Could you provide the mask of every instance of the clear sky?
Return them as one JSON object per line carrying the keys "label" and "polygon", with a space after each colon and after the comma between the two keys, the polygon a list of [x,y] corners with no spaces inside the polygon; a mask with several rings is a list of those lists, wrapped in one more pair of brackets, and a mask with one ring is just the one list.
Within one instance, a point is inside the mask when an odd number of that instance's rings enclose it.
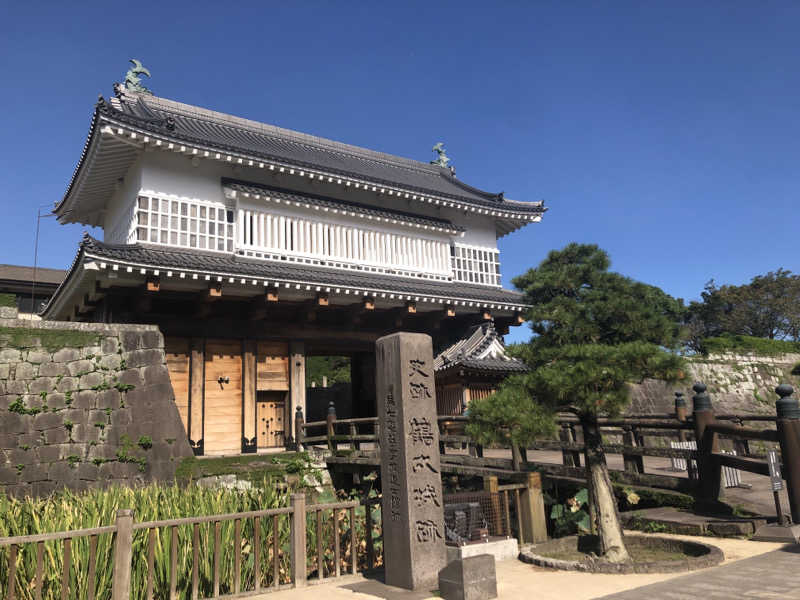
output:
{"label": "clear sky", "polygon": [[[313,2],[14,2],[0,1],[0,203],[0,263],[33,264],[35,211],[60,199],[81,154],[97,94],[111,95],[113,82],[123,80],[129,57],[139,58],[154,76],[145,83],[158,95],[362,146],[427,161],[434,143],[443,140],[462,181],[521,200],[543,200],[550,209],[543,220],[500,240],[504,283],[570,241],[595,242],[610,253],[614,270],[661,287],[676,297],[696,299],[708,279],[737,284],[779,266],[800,272],[800,151],[800,2],[739,1],[575,2],[569,0],[502,2]],[[49,218],[42,221],[39,265],[66,268],[73,258],[82,226],[61,226]],[[526,328],[518,328],[510,339],[527,338]]]}

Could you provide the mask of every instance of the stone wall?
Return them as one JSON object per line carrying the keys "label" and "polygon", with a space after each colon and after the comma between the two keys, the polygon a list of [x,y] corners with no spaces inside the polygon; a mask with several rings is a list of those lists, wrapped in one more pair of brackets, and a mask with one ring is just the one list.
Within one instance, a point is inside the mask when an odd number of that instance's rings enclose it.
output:
{"label": "stone wall", "polygon": [[77,490],[114,484],[132,484],[155,480],[171,480],[181,458],[193,455],[177,410],[165,361],[163,337],[156,326],[115,325],[17,320],[5,308],[0,316],[0,490],[13,495],[43,495],[63,486]]}
{"label": "stone wall", "polygon": [[684,392],[689,410],[691,411],[691,386],[696,380],[706,384],[716,413],[721,414],[741,413],[774,415],[777,397],[773,390],[781,383],[789,383],[798,390],[800,379],[791,372],[800,361],[800,354],[790,354],[771,356],[725,353],[726,354],[693,357],[689,359],[689,371],[686,383],[670,386],[660,381],[650,380],[633,386],[631,406],[627,411],[631,414],[674,412],[674,392],[679,390]]}

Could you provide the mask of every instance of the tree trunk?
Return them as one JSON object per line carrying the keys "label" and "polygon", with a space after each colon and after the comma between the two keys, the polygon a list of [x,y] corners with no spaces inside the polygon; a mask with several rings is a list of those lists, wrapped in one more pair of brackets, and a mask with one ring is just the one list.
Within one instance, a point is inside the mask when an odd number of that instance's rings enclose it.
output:
{"label": "tree trunk", "polygon": [[600,556],[611,562],[625,562],[630,560],[624,541],[616,501],[610,479],[602,445],[602,439],[596,418],[580,416],[584,434],[584,438],[587,478],[589,490],[590,513],[594,518],[593,528],[597,533],[599,541],[597,551]]}

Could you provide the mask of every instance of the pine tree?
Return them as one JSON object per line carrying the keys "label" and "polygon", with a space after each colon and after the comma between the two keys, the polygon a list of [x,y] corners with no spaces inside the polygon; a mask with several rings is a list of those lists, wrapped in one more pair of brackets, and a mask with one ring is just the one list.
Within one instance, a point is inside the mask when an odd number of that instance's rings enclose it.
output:
{"label": "pine tree", "polygon": [[680,341],[680,324],[684,311],[682,304],[657,288],[609,271],[610,262],[607,253],[595,246],[572,243],[561,250],[551,252],[539,266],[514,279],[513,284],[525,293],[526,300],[532,307],[527,316],[534,334],[528,343],[515,351],[530,367],[530,373],[512,378],[492,397],[470,405],[470,431],[483,440],[505,438],[524,445],[550,428],[555,411],[570,411],[577,415],[583,428],[590,507],[599,540],[598,554],[611,562],[629,561],[606,463],[597,417],[618,415],[629,402],[629,383],[652,377],[671,380],[683,377],[683,359],[672,351]]}

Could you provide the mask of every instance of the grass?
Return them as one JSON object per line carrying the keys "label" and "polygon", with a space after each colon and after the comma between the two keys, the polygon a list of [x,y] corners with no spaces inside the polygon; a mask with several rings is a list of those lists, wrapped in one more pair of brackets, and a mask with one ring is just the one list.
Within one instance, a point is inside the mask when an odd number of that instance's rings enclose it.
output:
{"label": "grass", "polygon": [[176,479],[183,481],[196,480],[203,477],[207,477],[231,474],[235,474],[249,480],[260,480],[270,476],[282,477],[284,473],[294,471],[291,467],[300,462],[308,464],[308,453],[288,452],[266,455],[258,454],[213,458],[188,457],[182,460],[176,471]]}
{"label": "grass", "polygon": [[726,335],[718,337],[707,338],[702,341],[701,350],[704,355],[731,352],[751,353],[763,356],[773,356],[800,352],[800,342],[796,341],[777,340],[741,335]]}
{"label": "grass", "polygon": [[0,307],[12,307],[12,308],[16,307],[16,296],[13,294],[9,294],[5,293],[0,295]]}
{"label": "grass", "polygon": [[0,327],[0,347],[24,348],[43,347],[49,351],[55,351],[65,347],[81,347],[99,344],[100,336],[96,333],[81,331],[41,329],[37,328],[22,328]]}
{"label": "grass", "polygon": [[[282,491],[265,479],[249,490],[170,485],[151,485],[132,489],[117,487],[80,493],[61,491],[41,499],[12,499],[0,494],[0,537],[24,535],[91,528],[113,524],[118,509],[133,508],[135,522],[242,512],[290,506],[290,490]],[[78,538],[72,541],[68,599],[86,599],[88,587],[89,538]],[[63,565],[64,542],[45,542],[43,555],[45,576],[41,596],[43,600],[61,599],[61,576]],[[22,544],[18,550],[15,579],[16,599],[31,600],[35,599],[36,544]],[[156,598],[168,598],[171,533],[168,528],[155,529],[154,593]],[[214,523],[200,524],[200,553],[199,588],[201,597],[211,597],[213,593]],[[113,560],[112,534],[98,536],[95,583],[97,599],[110,599]],[[191,585],[193,527],[178,526],[178,597],[189,598]],[[234,563],[234,521],[221,522],[220,567],[220,594],[232,594]],[[145,598],[147,547],[147,530],[139,530],[134,532],[131,586],[133,600]],[[254,556],[254,519],[242,519],[241,572],[242,589],[253,589],[255,581]],[[273,583],[273,518],[262,518],[260,522],[261,584],[265,588]],[[290,518],[282,515],[278,519],[279,583],[290,583]],[[332,510],[320,513],[324,571],[326,576],[334,571],[333,521]],[[307,514],[307,575],[314,577],[318,564],[316,514]],[[339,521],[341,566],[344,573],[351,561],[350,522],[349,511],[341,511]],[[355,522],[359,568],[363,568],[365,559],[364,507],[358,507]],[[0,598],[8,597],[8,547],[0,550]],[[380,508],[374,507],[372,515],[376,525],[374,535],[380,537]],[[329,494],[324,500],[330,502],[338,499]],[[377,552],[381,551],[380,543],[376,540]]]}

